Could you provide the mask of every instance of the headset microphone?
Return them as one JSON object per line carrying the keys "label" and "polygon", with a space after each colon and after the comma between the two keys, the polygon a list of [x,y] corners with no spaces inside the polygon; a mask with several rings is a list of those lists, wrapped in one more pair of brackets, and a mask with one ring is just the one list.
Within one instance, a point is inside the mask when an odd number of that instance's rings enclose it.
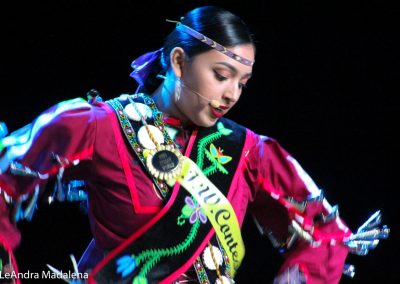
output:
{"label": "headset microphone", "polygon": [[[190,88],[185,84],[184,84],[181,79],[181,84],[185,87],[190,91],[207,101],[209,102],[210,106],[212,106],[214,108],[218,108],[222,105],[221,104],[218,100],[212,99],[214,100],[211,100],[205,97],[199,93],[195,91]],[[157,78],[161,78],[165,80],[167,80],[167,77],[159,74],[158,73]]]}
{"label": "headset microphone", "polygon": [[210,104],[213,108],[219,108],[220,106],[220,102],[216,100],[212,100],[211,99]]}
{"label": "headset microphone", "polygon": [[219,101],[214,99],[212,100],[209,99],[205,97],[199,93],[186,86],[181,80],[182,85],[187,88],[187,89],[200,97],[209,102],[210,105],[214,108],[219,108],[221,104],[220,103]]}

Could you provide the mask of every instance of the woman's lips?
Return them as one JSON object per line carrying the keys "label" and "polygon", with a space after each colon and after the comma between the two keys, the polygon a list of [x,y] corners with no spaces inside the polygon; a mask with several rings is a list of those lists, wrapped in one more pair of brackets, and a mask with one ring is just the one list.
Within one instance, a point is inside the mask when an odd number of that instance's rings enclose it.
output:
{"label": "woman's lips", "polygon": [[224,114],[224,112],[221,107],[217,108],[214,108],[210,106],[212,115],[216,117],[217,118],[219,118],[223,116]]}
{"label": "woman's lips", "polygon": [[211,112],[213,115],[214,116],[217,118],[219,118],[223,116],[224,114],[222,110],[218,108],[209,107],[211,108]]}

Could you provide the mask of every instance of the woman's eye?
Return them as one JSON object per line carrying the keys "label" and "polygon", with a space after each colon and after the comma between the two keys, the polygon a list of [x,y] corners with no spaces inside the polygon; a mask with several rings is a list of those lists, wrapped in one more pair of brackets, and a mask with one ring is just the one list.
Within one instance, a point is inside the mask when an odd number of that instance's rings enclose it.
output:
{"label": "woman's eye", "polygon": [[223,76],[217,72],[215,70],[214,72],[215,76],[218,81],[224,81],[228,79],[227,77]]}
{"label": "woman's eye", "polygon": [[248,86],[246,84],[240,83],[239,84],[239,88],[242,89],[246,88]]}

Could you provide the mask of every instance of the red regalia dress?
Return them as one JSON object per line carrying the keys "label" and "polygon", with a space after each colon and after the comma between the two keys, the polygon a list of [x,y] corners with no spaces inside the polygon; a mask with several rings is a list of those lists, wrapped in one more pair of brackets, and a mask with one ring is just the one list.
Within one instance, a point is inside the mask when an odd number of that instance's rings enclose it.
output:
{"label": "red regalia dress", "polygon": [[[124,135],[117,115],[109,104],[100,102],[87,103],[83,100],[76,99],[56,105],[42,113],[35,121],[20,131],[9,136],[20,137],[19,141],[2,140],[2,150],[0,154],[0,186],[1,190],[0,207],[0,244],[10,252],[18,246],[20,235],[13,221],[16,213],[15,206],[20,205],[18,210],[31,210],[32,200],[42,195],[49,180],[57,177],[64,182],[71,180],[85,180],[88,199],[88,213],[93,239],[79,264],[81,271],[90,271],[108,254],[152,220],[163,208],[166,202],[150,175],[146,171]],[[218,172],[230,178],[227,194],[240,226],[246,214],[252,214],[263,232],[272,236],[276,245],[285,250],[282,271],[297,264],[306,275],[307,283],[339,283],[348,249],[337,240],[349,235],[350,231],[338,216],[323,222],[321,218],[329,215],[331,209],[328,203],[321,198],[319,189],[294,158],[274,139],[260,135],[226,119],[220,119],[224,127],[232,131],[231,138],[239,131],[243,134],[242,144],[237,146],[238,157],[234,169],[229,169],[230,145],[216,141],[204,144],[204,151],[208,151],[219,164],[219,169],[209,169],[209,177]],[[185,153],[199,128],[193,125],[183,127],[177,119],[164,117],[163,122],[167,131],[181,152]],[[293,220],[320,242],[311,243],[301,239],[287,248],[291,233],[289,228]],[[10,170],[10,162],[18,164],[19,170]],[[191,268],[181,265],[179,272]]]}

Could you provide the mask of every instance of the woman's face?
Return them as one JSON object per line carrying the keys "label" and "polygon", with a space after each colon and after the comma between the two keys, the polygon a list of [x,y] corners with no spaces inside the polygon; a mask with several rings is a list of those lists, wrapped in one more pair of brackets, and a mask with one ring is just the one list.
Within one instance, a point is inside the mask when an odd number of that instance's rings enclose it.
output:
{"label": "woman's face", "polygon": [[[182,68],[182,74],[181,78],[182,86],[182,93],[179,100],[176,102],[176,106],[183,116],[196,125],[207,127],[214,125],[218,119],[227,113],[235,104],[239,99],[244,88],[252,73],[252,67],[243,64],[231,58],[216,50],[213,49],[209,51],[198,55],[186,61]],[[254,61],[255,54],[253,46],[250,43],[229,48],[232,52],[247,59]],[[220,107],[215,107],[209,103],[213,100],[219,101]]]}

